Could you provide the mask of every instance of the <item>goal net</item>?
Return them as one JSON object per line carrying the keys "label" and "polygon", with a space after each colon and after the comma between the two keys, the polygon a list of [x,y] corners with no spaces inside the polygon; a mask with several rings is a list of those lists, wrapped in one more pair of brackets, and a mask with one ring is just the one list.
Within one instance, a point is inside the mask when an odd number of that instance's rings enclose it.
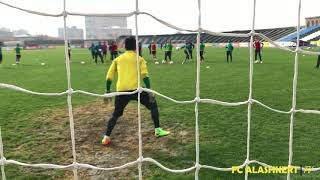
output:
{"label": "goal net", "polygon": [[[246,151],[246,157],[241,165],[240,163],[237,167],[244,167],[254,163],[267,167],[273,166],[250,158],[250,153],[251,111],[253,103],[275,112],[285,114],[290,114],[289,147],[288,166],[294,166],[302,170],[304,169],[297,166],[292,163],[293,153],[293,125],[296,113],[308,113],[320,115],[320,111],[312,110],[297,109],[296,106],[298,70],[298,53],[314,55],[319,55],[320,53],[312,52],[301,49],[297,42],[297,47],[293,50],[279,45],[266,36],[255,32],[255,22],[256,0],[253,0],[253,15],[251,32],[246,34],[224,33],[212,32],[201,27],[201,0],[197,0],[198,18],[198,28],[195,30],[181,28],[167,22],[147,12],[143,12],[139,11],[139,1],[135,0],[136,4],[135,11],[127,13],[117,14],[103,14],[70,12],[65,8],[66,0],[64,0],[64,11],[58,14],[52,14],[26,9],[0,1],[0,4],[22,11],[40,16],[57,17],[63,18],[64,24],[65,57],[68,85],[67,90],[63,92],[53,93],[44,93],[31,91],[23,88],[8,84],[0,83],[0,88],[10,89],[30,94],[42,96],[67,96],[72,151],[73,159],[73,163],[67,165],[36,163],[38,164],[30,164],[11,159],[6,159],[3,150],[3,143],[0,135],[0,150],[2,179],[6,179],[5,170],[5,165],[14,165],[25,166],[33,168],[68,169],[72,169],[74,179],[78,179],[78,169],[83,168],[107,171],[123,169],[132,166],[137,166],[139,171],[139,179],[143,178],[142,169],[143,162],[149,162],[154,164],[166,171],[174,173],[181,173],[194,171],[196,180],[199,178],[199,171],[202,169],[208,169],[218,171],[231,171],[232,167],[217,167],[201,164],[199,158],[200,151],[199,144],[199,103],[213,104],[223,106],[247,106],[247,128]],[[68,55],[68,37],[66,29],[66,20],[68,16],[89,16],[112,17],[126,17],[135,16],[135,36],[137,40],[137,47],[138,47],[139,37],[138,16],[142,14],[146,15],[163,24],[178,31],[183,31],[197,33],[197,41],[196,46],[197,50],[196,81],[196,96],[191,100],[180,101],[169,97],[150,89],[143,88],[138,80],[138,88],[133,92],[116,92],[108,94],[97,94],[80,90],[72,90],[71,81],[70,63]],[[254,36],[258,36],[278,48],[295,54],[294,69],[294,73],[292,85],[293,92],[292,97],[292,105],[289,111],[279,110],[266,105],[253,98],[253,47],[250,45],[249,72],[249,90],[248,99],[242,102],[227,102],[211,99],[202,99],[200,95],[200,40],[201,33],[205,33],[217,36],[250,37],[250,44],[252,45]],[[75,139],[75,131],[73,115],[72,98],[73,94],[84,94],[89,96],[102,97],[112,97],[122,95],[133,94],[138,92],[138,117],[139,155],[136,160],[120,166],[108,168],[95,166],[83,163],[77,158]],[[195,149],[196,149],[194,166],[184,169],[173,169],[166,167],[153,158],[143,156],[142,145],[140,98],[141,92],[146,92],[153,93],[175,103],[184,104],[194,104],[195,112],[195,118],[194,122],[195,126]],[[297,31],[298,33],[300,29],[300,20],[301,0],[299,0]],[[309,169],[312,171],[319,171],[320,167]],[[137,62],[138,76],[140,80],[139,64]],[[290,179],[290,173],[287,173],[287,179]],[[248,174],[246,171],[245,179],[248,179]],[[177,40],[176,45],[182,42]],[[298,34],[297,40],[299,43],[299,32]],[[138,57],[138,48],[137,49],[137,59]]]}

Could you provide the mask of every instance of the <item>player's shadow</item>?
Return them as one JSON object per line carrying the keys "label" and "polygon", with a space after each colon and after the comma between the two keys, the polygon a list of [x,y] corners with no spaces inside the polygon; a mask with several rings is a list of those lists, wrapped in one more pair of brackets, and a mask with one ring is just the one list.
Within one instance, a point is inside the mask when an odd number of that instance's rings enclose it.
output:
{"label": "player's shadow", "polygon": [[5,67],[0,68],[1,69],[17,69],[14,67],[9,67],[3,66]]}
{"label": "player's shadow", "polygon": [[22,66],[31,67],[39,66],[41,65],[28,64],[19,64],[21,65],[17,65],[18,68],[18,66]]}

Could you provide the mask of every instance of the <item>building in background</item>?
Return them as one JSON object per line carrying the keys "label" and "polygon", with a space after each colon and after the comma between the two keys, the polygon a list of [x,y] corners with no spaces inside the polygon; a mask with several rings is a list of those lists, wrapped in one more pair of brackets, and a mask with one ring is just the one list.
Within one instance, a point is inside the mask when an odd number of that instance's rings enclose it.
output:
{"label": "building in background", "polygon": [[14,30],[12,31],[14,36],[18,38],[23,37],[31,37],[31,36],[28,31],[23,29],[18,29],[20,30]]}
{"label": "building in background", "polygon": [[[84,37],[83,29],[77,28],[76,26],[72,26],[71,28],[67,27],[68,38],[71,40],[82,40]],[[59,28],[58,31],[58,35],[59,39],[64,39],[64,28]]]}
{"label": "building in background", "polygon": [[131,29],[127,29],[127,18],[125,17],[87,17],[86,15],[85,19],[86,37],[87,40],[94,39],[108,39],[113,40],[111,39],[116,39],[120,36],[124,36],[131,35],[132,33]]}
{"label": "building in background", "polygon": [[313,26],[320,25],[320,16],[315,16],[317,17],[309,17],[305,18],[306,26],[308,27]]}
{"label": "building in background", "polygon": [[11,30],[7,28],[0,28],[0,40],[6,40],[14,38],[14,35],[12,31],[11,33]]}

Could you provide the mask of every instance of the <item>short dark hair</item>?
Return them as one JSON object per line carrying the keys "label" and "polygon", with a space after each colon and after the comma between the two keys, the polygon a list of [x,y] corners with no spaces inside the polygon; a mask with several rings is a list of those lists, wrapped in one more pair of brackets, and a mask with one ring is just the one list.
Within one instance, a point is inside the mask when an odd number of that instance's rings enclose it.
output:
{"label": "short dark hair", "polygon": [[136,50],[136,41],[135,37],[132,36],[125,39],[125,49],[128,50]]}

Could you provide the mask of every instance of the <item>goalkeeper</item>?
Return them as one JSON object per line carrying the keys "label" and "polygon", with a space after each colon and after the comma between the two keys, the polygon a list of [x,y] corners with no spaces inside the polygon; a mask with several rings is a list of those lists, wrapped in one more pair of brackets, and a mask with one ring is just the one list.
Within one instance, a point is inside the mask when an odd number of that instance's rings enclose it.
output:
{"label": "goalkeeper", "polygon": [[[112,81],[117,72],[117,92],[132,92],[138,88],[138,78],[137,63],[137,59],[135,51],[136,47],[136,41],[134,37],[130,37],[125,40],[125,46],[126,52],[114,60],[111,65],[107,73],[106,82],[106,93],[110,93],[110,89]],[[122,115],[125,108],[129,101],[134,100],[138,101],[138,93],[128,95],[121,95],[115,97],[115,108],[113,113],[107,125],[107,129],[105,134],[102,140],[102,145],[107,145],[111,143],[110,136],[112,131],[115,126],[118,119]],[[155,136],[160,137],[168,135],[170,132],[164,130],[160,128],[158,107],[154,96],[152,93],[142,92],[140,95],[140,101],[145,107],[151,111],[151,116],[154,124],[155,130]],[[148,76],[148,72],[145,60],[141,57],[139,57],[140,71],[143,81],[147,88],[150,88],[150,81]],[[109,101],[111,98],[105,98],[104,101]]]}

